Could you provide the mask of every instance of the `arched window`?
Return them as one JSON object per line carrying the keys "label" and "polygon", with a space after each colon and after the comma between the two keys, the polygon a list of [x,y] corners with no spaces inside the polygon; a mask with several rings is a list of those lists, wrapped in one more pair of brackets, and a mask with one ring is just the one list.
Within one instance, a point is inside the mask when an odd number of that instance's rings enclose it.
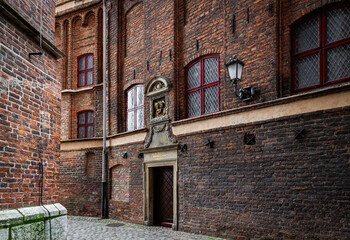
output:
{"label": "arched window", "polygon": [[333,83],[350,79],[350,4],[343,6],[338,6],[330,8],[325,8],[320,11],[305,18],[294,25],[292,31],[292,57],[293,79],[293,90],[302,90],[322,86]]}
{"label": "arched window", "polygon": [[129,131],[141,128],[144,126],[144,89],[143,85],[135,85],[127,91],[127,131]]}
{"label": "arched window", "polygon": [[91,85],[93,84],[93,54],[86,54],[78,57],[78,87],[81,87]]}
{"label": "arched window", "polygon": [[191,117],[205,114],[219,111],[219,56],[206,56],[194,62],[186,69],[187,89],[187,111],[188,117]]}
{"label": "arched window", "polygon": [[93,137],[94,133],[94,122],[93,111],[85,111],[78,113],[78,138],[86,138]]}

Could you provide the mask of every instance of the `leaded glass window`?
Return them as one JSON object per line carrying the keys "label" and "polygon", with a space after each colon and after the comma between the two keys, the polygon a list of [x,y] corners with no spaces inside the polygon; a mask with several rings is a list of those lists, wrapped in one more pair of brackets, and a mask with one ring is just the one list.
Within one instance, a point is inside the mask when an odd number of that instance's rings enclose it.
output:
{"label": "leaded glass window", "polygon": [[94,121],[93,112],[91,111],[86,111],[78,113],[78,138],[88,138],[93,137],[94,133]]}
{"label": "leaded glass window", "polygon": [[137,85],[128,90],[127,95],[127,131],[129,131],[141,128],[144,126],[144,90],[143,85]]}
{"label": "leaded glass window", "polygon": [[81,87],[91,85],[93,84],[93,55],[91,54],[87,54],[80,56],[78,59],[78,87]]}
{"label": "leaded glass window", "polygon": [[198,60],[189,66],[186,73],[187,75],[187,103],[188,117],[191,117],[214,112],[219,111],[219,58],[216,56],[208,56]]}
{"label": "leaded glass window", "polygon": [[302,90],[325,85],[336,82],[350,79],[350,4],[347,5],[325,8],[317,14],[308,17],[294,26],[293,31],[293,78],[294,90]]}

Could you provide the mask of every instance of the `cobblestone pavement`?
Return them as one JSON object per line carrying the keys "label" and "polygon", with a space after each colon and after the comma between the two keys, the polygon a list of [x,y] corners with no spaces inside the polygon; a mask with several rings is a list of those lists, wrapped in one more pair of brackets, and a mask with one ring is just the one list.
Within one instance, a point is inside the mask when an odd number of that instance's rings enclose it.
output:
{"label": "cobblestone pavement", "polygon": [[[187,233],[178,231],[174,231],[169,228],[159,227],[152,227],[136,224],[127,223],[109,219],[99,220],[98,218],[84,217],[68,216],[68,240],[113,240],[117,239],[128,240],[135,240],[139,239],[150,240],[156,240],[160,239],[165,240],[187,240],[191,239],[208,240],[218,240],[222,238],[215,238],[207,236],[200,235]],[[111,227],[107,225],[111,224],[116,224],[117,222],[124,225],[117,227]]]}

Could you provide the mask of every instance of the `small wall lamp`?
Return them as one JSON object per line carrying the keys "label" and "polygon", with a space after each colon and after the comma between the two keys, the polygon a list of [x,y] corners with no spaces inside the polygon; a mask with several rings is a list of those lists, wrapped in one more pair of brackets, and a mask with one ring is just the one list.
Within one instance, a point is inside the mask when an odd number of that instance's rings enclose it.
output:
{"label": "small wall lamp", "polygon": [[234,91],[235,95],[241,99],[243,101],[247,101],[252,100],[255,94],[254,90],[251,86],[245,87],[244,88],[239,90],[239,93],[237,93],[237,82],[242,80],[242,73],[244,65],[244,62],[236,58],[236,55],[233,55],[230,59],[226,64],[228,71],[230,79],[233,83],[234,87]]}

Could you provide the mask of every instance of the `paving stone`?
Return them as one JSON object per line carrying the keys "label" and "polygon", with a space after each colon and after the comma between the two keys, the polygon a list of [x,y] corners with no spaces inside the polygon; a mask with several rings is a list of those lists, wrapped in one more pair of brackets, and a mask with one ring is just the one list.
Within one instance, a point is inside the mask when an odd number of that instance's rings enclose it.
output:
{"label": "paving stone", "polygon": [[[216,239],[218,240],[222,238],[217,238],[178,231],[173,231],[172,229],[168,228],[152,226],[153,227],[147,226],[121,222],[114,220],[98,220],[98,218],[80,217],[68,217],[68,240],[104,240],[108,239],[119,240],[117,239],[126,240],[144,240],[187,240],[194,239],[211,240]],[[112,227],[106,226],[112,223],[121,223],[125,225],[118,227]]]}

